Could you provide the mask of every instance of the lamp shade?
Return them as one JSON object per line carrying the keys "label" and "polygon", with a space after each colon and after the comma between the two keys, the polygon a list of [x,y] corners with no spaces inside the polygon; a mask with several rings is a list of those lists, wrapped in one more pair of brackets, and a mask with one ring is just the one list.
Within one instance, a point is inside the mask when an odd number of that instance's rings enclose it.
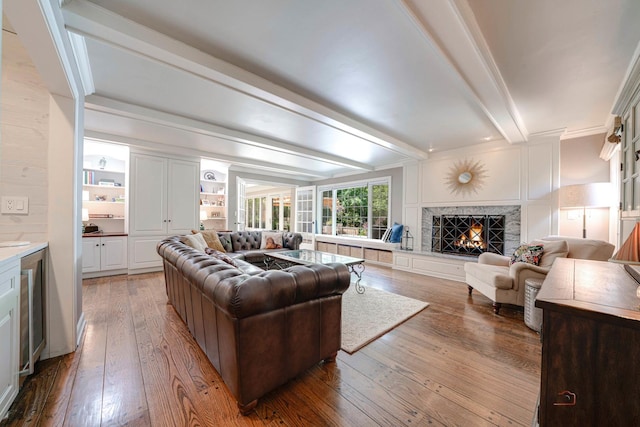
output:
{"label": "lamp shade", "polygon": [[594,183],[571,185],[565,186],[560,188],[559,197],[559,206],[562,208],[585,208],[606,207],[611,205],[613,190],[611,183],[607,182],[601,183]]}
{"label": "lamp shade", "polygon": [[640,223],[636,223],[632,231],[618,251],[612,258],[611,261],[623,263],[640,264]]}

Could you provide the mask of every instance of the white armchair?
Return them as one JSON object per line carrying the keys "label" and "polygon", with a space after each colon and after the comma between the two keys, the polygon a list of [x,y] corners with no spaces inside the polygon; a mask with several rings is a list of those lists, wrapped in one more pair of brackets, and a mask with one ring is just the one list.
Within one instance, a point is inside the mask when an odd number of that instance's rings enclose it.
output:
{"label": "white armchair", "polygon": [[510,257],[489,253],[484,253],[480,255],[477,262],[468,262],[464,264],[465,274],[465,280],[468,285],[469,295],[475,289],[493,301],[494,312],[498,314],[503,303],[524,306],[524,299],[525,279],[534,278],[544,279],[556,258],[563,257],[606,261],[613,255],[614,245],[600,240],[586,239],[558,236],[549,236],[530,243],[543,245],[544,249],[538,266],[518,261],[510,266]]}

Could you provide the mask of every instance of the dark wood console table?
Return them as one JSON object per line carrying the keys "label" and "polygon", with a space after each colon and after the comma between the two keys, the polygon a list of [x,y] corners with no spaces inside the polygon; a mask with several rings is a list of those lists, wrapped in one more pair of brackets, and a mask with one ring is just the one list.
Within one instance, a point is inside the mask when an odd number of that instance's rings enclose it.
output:
{"label": "dark wood console table", "polygon": [[557,259],[536,298],[536,306],[543,309],[541,390],[538,417],[541,426],[571,425],[576,426],[592,426],[609,425],[614,426],[640,426],[640,300],[637,296],[638,283],[626,272],[621,264],[573,259]]}

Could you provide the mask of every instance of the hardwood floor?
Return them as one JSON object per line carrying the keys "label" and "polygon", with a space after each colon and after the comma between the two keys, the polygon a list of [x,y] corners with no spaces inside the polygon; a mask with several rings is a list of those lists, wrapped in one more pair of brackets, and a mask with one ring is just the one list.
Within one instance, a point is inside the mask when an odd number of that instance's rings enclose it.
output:
{"label": "hardwood floor", "polygon": [[465,284],[368,265],[363,280],[364,284],[429,302],[428,308],[354,354],[339,352],[336,363],[321,364],[261,399],[254,413],[246,417],[240,416],[235,403],[221,379],[166,299],[163,275],[159,273],[85,280],[83,286],[84,311],[88,324],[82,344],[75,353],[37,363],[37,373],[28,379],[2,426],[96,426],[100,425],[169,426],[265,425],[314,426],[426,425],[499,426],[530,425],[539,389],[541,347],[539,336],[524,325],[522,309],[505,306],[498,317],[493,314],[490,300],[476,293],[469,298]]}

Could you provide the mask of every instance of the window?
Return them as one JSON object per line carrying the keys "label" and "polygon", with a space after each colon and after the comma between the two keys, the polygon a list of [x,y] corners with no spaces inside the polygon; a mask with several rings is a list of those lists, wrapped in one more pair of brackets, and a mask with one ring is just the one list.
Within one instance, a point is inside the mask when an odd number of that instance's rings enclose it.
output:
{"label": "window", "polygon": [[320,214],[321,234],[349,236],[376,239],[380,239],[388,226],[389,210],[389,185],[390,179],[386,178],[380,181],[355,183],[350,185],[331,188],[321,188],[318,193],[321,204]]}
{"label": "window", "polygon": [[266,213],[266,197],[257,197],[255,198],[247,198],[246,201],[245,220],[245,224],[246,228],[251,229],[265,229]]}

